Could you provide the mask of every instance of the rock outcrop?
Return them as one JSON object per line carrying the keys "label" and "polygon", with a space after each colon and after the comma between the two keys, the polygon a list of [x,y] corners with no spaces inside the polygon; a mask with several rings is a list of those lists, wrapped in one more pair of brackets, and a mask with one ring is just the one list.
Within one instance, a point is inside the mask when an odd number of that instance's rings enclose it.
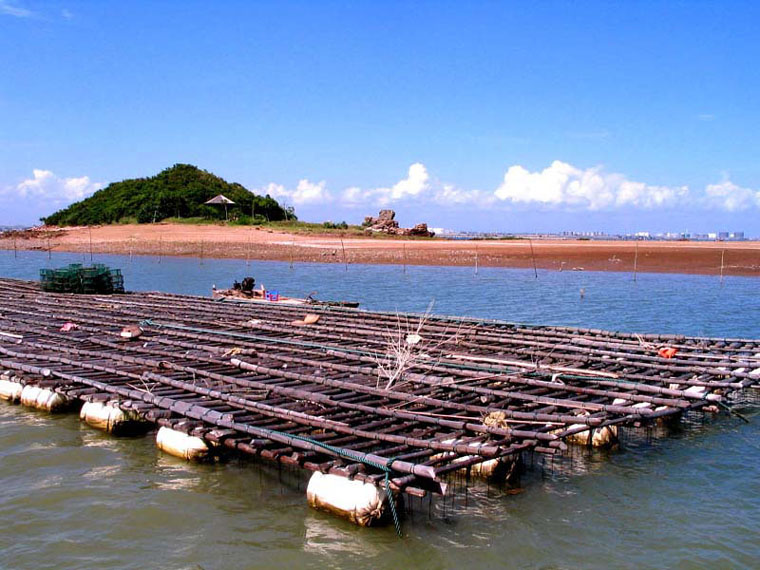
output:
{"label": "rock outcrop", "polygon": [[365,232],[377,232],[402,236],[411,236],[434,237],[434,232],[429,231],[426,223],[421,223],[416,225],[412,228],[401,228],[395,218],[395,211],[391,210],[380,210],[378,217],[367,216],[364,221]]}

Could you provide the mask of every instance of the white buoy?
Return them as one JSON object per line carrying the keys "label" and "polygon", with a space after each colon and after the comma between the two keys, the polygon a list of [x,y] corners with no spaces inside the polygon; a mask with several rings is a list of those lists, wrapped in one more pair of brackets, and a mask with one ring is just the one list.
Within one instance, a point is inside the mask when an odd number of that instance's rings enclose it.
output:
{"label": "white buoy", "polygon": [[[489,459],[478,463],[466,464],[476,456],[467,455],[459,457],[450,462],[452,465],[463,464],[459,471],[469,469],[470,476],[514,484],[519,483],[519,467],[520,460],[519,456],[515,457],[506,457]],[[450,438],[442,441],[442,443],[449,444],[461,443],[461,440],[454,438]],[[441,453],[431,456],[431,460],[444,458],[448,453]],[[481,446],[485,444],[470,443],[471,446]]]}
{"label": "white buoy", "polygon": [[388,506],[388,498],[384,489],[369,483],[353,480],[340,476],[315,472],[310,479],[307,489],[307,502],[313,508],[334,514],[347,519],[360,526],[371,526],[382,520]]}
{"label": "white buoy", "polygon": [[138,433],[146,430],[150,424],[144,420],[135,412],[122,410],[113,401],[106,404],[98,402],[87,402],[82,407],[80,414],[80,418],[91,426],[117,435],[121,434]]}
{"label": "white buoy", "polygon": [[73,401],[65,396],[51,390],[32,385],[24,386],[20,396],[20,401],[23,405],[50,412],[59,412],[68,410],[72,405]]}
{"label": "white buoy", "polygon": [[210,449],[208,444],[202,439],[198,437],[188,435],[182,432],[165,427],[161,427],[158,432],[156,438],[156,443],[159,449],[171,455],[188,460],[197,461],[203,461],[209,459],[210,455]]}
{"label": "white buoy", "polygon": [[590,441],[589,438],[589,432],[585,431],[569,435],[565,439],[566,443],[595,447],[608,447],[618,443],[618,431],[617,426],[605,426],[601,428],[595,428],[591,430]]}
{"label": "white buoy", "polygon": [[8,379],[0,379],[0,399],[6,400],[12,403],[19,403],[23,389],[23,385],[17,382],[12,381]]}

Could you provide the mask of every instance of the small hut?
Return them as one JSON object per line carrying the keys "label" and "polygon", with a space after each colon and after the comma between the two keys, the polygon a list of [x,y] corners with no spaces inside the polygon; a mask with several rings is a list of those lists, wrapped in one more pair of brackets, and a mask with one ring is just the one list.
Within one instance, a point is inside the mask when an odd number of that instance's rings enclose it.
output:
{"label": "small hut", "polygon": [[204,203],[207,205],[216,205],[223,204],[225,211],[225,219],[228,220],[228,205],[236,203],[224,195],[220,194]]}

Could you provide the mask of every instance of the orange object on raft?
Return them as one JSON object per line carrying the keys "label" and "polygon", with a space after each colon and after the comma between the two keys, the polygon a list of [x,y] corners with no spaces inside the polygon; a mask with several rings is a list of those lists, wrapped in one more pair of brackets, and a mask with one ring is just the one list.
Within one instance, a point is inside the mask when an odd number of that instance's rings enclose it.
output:
{"label": "orange object on raft", "polygon": [[674,357],[678,353],[678,349],[671,347],[663,347],[658,350],[658,356],[669,359]]}

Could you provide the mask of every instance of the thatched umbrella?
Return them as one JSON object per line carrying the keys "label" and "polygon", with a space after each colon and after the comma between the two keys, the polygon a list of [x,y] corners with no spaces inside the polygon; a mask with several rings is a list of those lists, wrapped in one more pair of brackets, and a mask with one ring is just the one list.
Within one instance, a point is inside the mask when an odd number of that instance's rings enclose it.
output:
{"label": "thatched umbrella", "polygon": [[204,203],[208,205],[212,205],[223,204],[225,209],[225,219],[228,220],[228,214],[227,209],[229,204],[234,204],[236,203],[225,196],[220,194]]}

